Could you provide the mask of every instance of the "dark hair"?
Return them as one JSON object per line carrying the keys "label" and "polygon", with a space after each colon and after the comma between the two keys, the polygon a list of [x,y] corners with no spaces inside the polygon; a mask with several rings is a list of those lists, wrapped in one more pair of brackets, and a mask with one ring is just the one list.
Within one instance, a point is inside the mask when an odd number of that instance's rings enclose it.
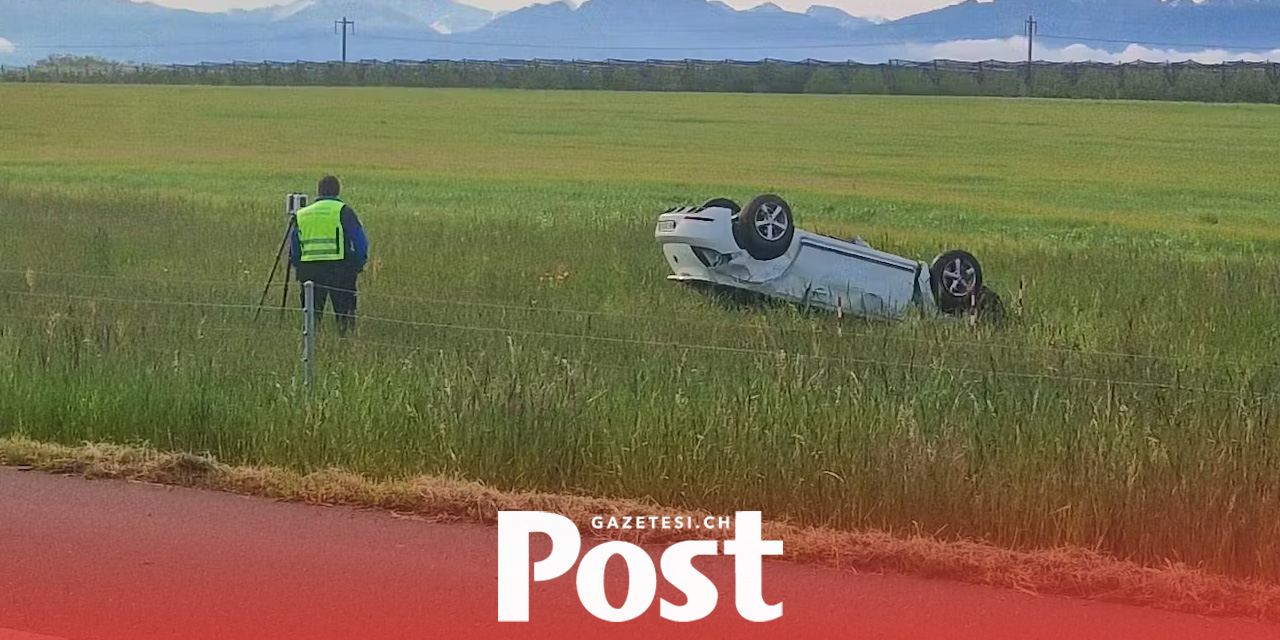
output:
{"label": "dark hair", "polygon": [[340,193],[340,182],[335,176],[327,175],[319,181],[318,188],[318,197],[337,197]]}

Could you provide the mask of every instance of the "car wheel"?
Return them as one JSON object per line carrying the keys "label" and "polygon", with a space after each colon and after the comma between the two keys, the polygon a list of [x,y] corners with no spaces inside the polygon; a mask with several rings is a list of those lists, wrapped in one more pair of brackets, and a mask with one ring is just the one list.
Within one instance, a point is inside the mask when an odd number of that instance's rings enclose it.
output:
{"label": "car wheel", "polygon": [[699,210],[703,210],[717,207],[729,209],[733,215],[740,213],[741,208],[737,203],[730,199],[726,198],[714,198],[702,204],[699,208]]}
{"label": "car wheel", "polygon": [[983,286],[982,272],[980,264],[974,256],[964,250],[952,250],[939,255],[933,262],[930,269],[932,286],[935,298],[942,311],[949,313],[956,313],[966,309],[972,296],[980,292]]}
{"label": "car wheel", "polygon": [[740,247],[757,260],[771,260],[782,256],[790,247],[795,230],[791,209],[783,199],[775,195],[760,195],[750,201],[734,221],[734,235]]}

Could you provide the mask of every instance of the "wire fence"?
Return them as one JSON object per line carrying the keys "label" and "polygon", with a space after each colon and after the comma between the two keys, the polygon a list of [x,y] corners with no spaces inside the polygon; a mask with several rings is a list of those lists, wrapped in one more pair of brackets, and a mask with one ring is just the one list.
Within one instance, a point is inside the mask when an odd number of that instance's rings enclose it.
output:
{"label": "wire fence", "polygon": [[[759,321],[750,323],[732,322],[693,317],[541,306],[450,298],[411,296],[364,290],[360,291],[321,286],[325,290],[356,295],[365,299],[371,298],[409,303],[418,308],[458,307],[504,312],[572,316],[584,318],[606,318],[626,322],[638,321],[732,331],[784,331],[782,327],[765,323],[763,315]],[[1177,362],[1183,358],[1168,355],[1088,349],[1059,346],[1007,342],[996,340],[985,340],[980,343],[959,343],[951,346],[957,348],[983,347],[1003,350],[1048,352],[1099,358]],[[227,286],[227,282],[173,278],[111,275],[0,269],[0,275],[21,275],[26,278],[82,279],[128,283],[146,283],[213,288]],[[821,323],[809,326],[810,332],[848,339],[864,338],[923,345],[937,345],[929,339],[867,331],[856,331],[842,324]],[[1211,356],[1200,356],[1199,359],[1225,366],[1242,366],[1242,362]],[[425,324],[409,320],[363,316],[366,320],[401,324],[409,326]],[[300,313],[301,309],[295,306],[263,305],[262,311],[289,311]],[[264,285],[268,290],[291,286],[301,288],[295,283],[274,282]],[[215,305],[215,308],[258,309],[257,305]],[[1280,369],[1280,363],[1266,367]],[[18,291],[19,295],[35,295]],[[48,294],[55,297],[66,294]],[[442,324],[436,328],[448,328]]]}
{"label": "wire fence", "polygon": [[[683,339],[665,339],[643,334],[607,335],[584,325],[577,331],[553,331],[465,321],[436,321],[363,313],[357,313],[361,325],[441,332],[448,334],[479,334],[509,338],[520,337],[572,346],[581,353],[590,351],[589,345],[634,347],[643,352],[694,352],[752,358],[792,358],[833,367],[857,366],[947,373],[974,378],[1000,378],[1071,384],[1084,384],[1272,398],[1275,392],[1254,392],[1243,386],[1235,389],[1206,385],[1190,385],[1177,381],[1120,378],[1095,375],[1076,375],[1054,371],[1026,371],[1009,368],[954,366],[922,354],[920,361],[913,350],[906,359],[820,353],[821,343],[806,352],[800,341],[762,346],[744,346]],[[899,342],[957,351],[981,349],[1028,352],[1053,352],[1086,358],[1119,358],[1165,364],[1176,372],[1187,360],[1212,365],[1220,370],[1234,369],[1273,373],[1280,370],[1280,364],[1245,362],[1212,356],[1178,356],[1079,349],[981,339],[941,342],[924,338],[894,335],[889,331],[840,332],[840,342],[828,342],[828,346],[847,345],[851,337],[887,343]],[[704,319],[649,316],[619,312],[583,310],[359,292],[359,297],[412,303],[410,311],[439,310],[452,305],[498,311],[518,311],[524,313],[607,317],[619,319],[624,328],[634,330],[641,318],[655,321],[643,327],[686,327],[699,323],[778,336],[796,332],[796,327],[762,323],[750,325],[714,322]],[[290,321],[304,328],[305,311],[297,306],[183,300],[122,295],[92,295],[63,292],[42,292],[2,289],[0,295],[36,301],[120,304],[200,311],[260,312],[286,312]],[[211,324],[208,315],[195,324],[130,317],[129,325],[148,328],[276,338],[289,335],[298,340],[298,330],[270,333],[246,313],[223,317]],[[411,333],[377,330],[346,340],[350,344],[421,353],[439,348]],[[142,281],[157,282],[161,279],[33,271],[29,270],[0,270],[0,274],[116,281],[122,283]],[[29,313],[0,314],[0,320],[43,324],[71,318],[63,310],[44,315]],[[835,337],[829,327],[840,322],[830,319],[799,327],[806,337]],[[585,357],[576,360],[602,368],[624,371],[629,367]]]}
{"label": "wire fence", "polygon": [[1171,100],[1218,102],[1280,102],[1280,63],[1241,61],[1207,64],[1196,62],[1012,62],[993,60],[975,62],[941,59],[926,61],[891,60],[884,63],[815,60],[606,59],[601,61],[544,59],[457,60],[445,59],[340,62],[292,61],[242,61],[190,64],[133,64],[64,55],[25,67],[0,67],[1,81],[32,82],[294,86],[371,86],[644,91],[1015,96],[1104,99]]}
{"label": "wire fence", "polygon": [[290,311],[294,313],[302,313],[300,308],[284,306],[264,306],[249,304],[244,304],[153,299],[67,294],[69,293],[41,293],[24,291],[6,290],[4,294],[24,297],[95,302],[124,303],[146,305],[174,306],[198,309],[212,309],[284,311]]}
{"label": "wire fence", "polygon": [[[436,297],[411,296],[364,290],[360,291],[324,286],[317,286],[332,292],[352,294],[364,299],[378,299],[408,303],[417,308],[460,307],[494,311],[592,318],[607,318],[629,323],[640,321],[658,324],[749,332],[782,332],[796,328],[768,324],[766,315],[750,323],[732,322],[687,316],[657,315],[640,313],[572,308]],[[949,344],[955,348],[983,347],[1005,350],[1047,352],[1101,358],[1179,362],[1183,357],[1148,353],[1113,351],[1049,345],[1008,342],[997,340],[984,340],[980,342]],[[124,283],[146,283],[210,288],[227,286],[226,282],[177,278],[148,277],[0,269],[0,275],[6,274],[40,278],[107,280]],[[114,298],[56,293],[47,294],[21,291],[8,291],[17,295],[39,297],[186,306],[198,308],[302,312],[298,306],[236,304]],[[843,324],[817,323],[805,325],[805,330],[812,335],[835,335],[847,339],[863,338],[924,345],[937,345],[936,341],[923,338],[867,331],[856,331]],[[452,328],[448,323],[424,323],[406,319],[384,318],[361,315],[365,320],[410,326],[433,326],[437,328]],[[1244,362],[1213,356],[1198,356],[1197,359],[1225,366],[1242,366]],[[270,290],[290,286],[301,289],[297,283],[274,282],[264,286]],[[1280,363],[1264,367],[1280,368]]]}

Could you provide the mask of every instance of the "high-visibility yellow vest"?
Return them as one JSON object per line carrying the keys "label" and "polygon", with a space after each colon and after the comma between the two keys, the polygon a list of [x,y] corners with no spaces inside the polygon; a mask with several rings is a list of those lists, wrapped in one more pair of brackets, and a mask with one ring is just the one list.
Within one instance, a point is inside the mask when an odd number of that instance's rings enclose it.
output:
{"label": "high-visibility yellow vest", "polygon": [[301,262],[334,261],[344,260],[345,254],[345,241],[340,215],[345,204],[338,200],[320,200],[300,210],[295,214],[299,236]]}

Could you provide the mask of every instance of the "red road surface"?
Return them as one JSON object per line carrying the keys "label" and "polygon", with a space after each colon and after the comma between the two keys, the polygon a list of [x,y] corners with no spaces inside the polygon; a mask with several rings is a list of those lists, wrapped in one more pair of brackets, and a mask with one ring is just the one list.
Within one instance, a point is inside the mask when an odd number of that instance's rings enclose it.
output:
{"label": "red road surface", "polygon": [[[0,469],[0,640],[108,639],[113,640],[472,638],[660,638],[1039,639],[1280,639],[1280,627],[1240,620],[1217,619],[937,581],[852,573],[785,563],[765,563],[763,592],[767,603],[783,602],[784,617],[771,623],[746,623],[734,610],[732,557],[703,558],[695,563],[717,584],[721,595],[716,611],[701,622],[681,624],[659,618],[657,602],[635,622],[607,623],[595,620],[578,604],[572,572],[552,582],[531,585],[531,623],[497,623],[496,528],[480,526],[432,524],[376,512],[281,503],[232,495]],[[626,579],[620,566],[609,565],[610,601],[620,606]],[[680,595],[660,580],[658,596],[683,602]],[[535,543],[532,559],[541,560],[548,549]]]}

